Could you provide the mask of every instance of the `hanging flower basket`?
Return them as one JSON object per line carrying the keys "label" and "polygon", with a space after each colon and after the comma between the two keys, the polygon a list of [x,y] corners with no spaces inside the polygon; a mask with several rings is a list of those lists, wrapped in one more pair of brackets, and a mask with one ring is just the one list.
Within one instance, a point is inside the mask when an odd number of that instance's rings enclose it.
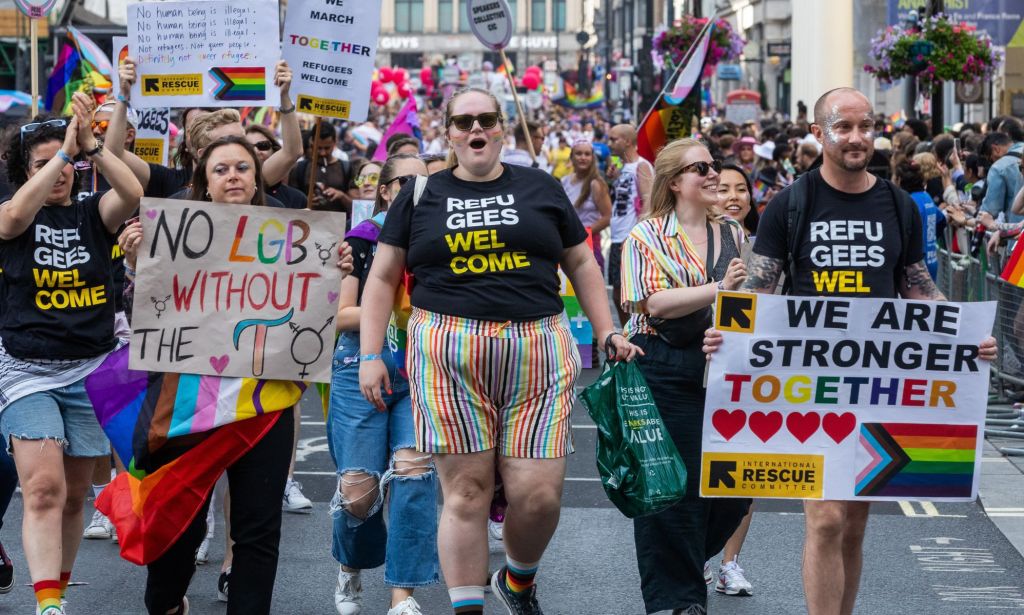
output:
{"label": "hanging flower basket", "polygon": [[906,29],[893,25],[881,31],[871,42],[870,55],[874,63],[865,65],[864,70],[886,85],[905,77],[915,77],[922,91],[931,92],[941,87],[944,81],[975,83],[993,78],[1003,60],[1002,53],[995,49],[988,35],[965,23],[953,23],[946,15],[940,14],[924,20],[918,27]]}
{"label": "hanging flower basket", "polygon": [[[652,57],[655,67],[660,71],[664,69],[673,70],[683,61],[686,53],[696,40],[701,30],[707,22],[708,18],[697,18],[688,15],[674,22],[671,28],[665,29],[657,33],[653,41]],[[714,71],[714,67],[720,62],[734,62],[740,58],[746,41],[734,31],[730,23],[722,18],[715,22],[708,49],[703,77],[708,78]]]}

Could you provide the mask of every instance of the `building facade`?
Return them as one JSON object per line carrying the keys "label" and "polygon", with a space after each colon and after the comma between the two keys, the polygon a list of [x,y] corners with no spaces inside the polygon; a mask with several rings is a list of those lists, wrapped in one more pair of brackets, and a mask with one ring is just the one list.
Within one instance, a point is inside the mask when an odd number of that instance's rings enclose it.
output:
{"label": "building facade", "polygon": [[[434,60],[438,55],[448,58],[456,58],[460,67],[467,70],[478,70],[484,61],[491,61],[496,67],[501,63],[496,54],[483,47],[471,32],[463,0],[384,0],[376,65],[417,69]],[[516,19],[514,33],[506,50],[509,60],[518,67],[554,60],[562,70],[576,66],[581,47],[577,40],[579,31],[593,33],[592,0],[506,0]]]}

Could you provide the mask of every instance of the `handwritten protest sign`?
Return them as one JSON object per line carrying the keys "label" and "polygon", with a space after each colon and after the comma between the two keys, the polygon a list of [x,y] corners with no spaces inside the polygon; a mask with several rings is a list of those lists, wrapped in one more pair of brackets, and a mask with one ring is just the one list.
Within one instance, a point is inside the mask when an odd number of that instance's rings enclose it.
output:
{"label": "handwritten protest sign", "polygon": [[[159,108],[139,109],[135,110],[136,130],[134,153],[146,162],[165,166],[169,165],[169,143],[170,109],[166,107]],[[112,41],[113,54],[112,59],[112,65],[117,67],[130,55],[127,37],[113,36]]]}
{"label": "handwritten protest sign", "polygon": [[303,112],[360,122],[366,120],[381,17],[381,0],[289,0],[282,44],[282,56],[294,70],[292,90],[298,109]]}
{"label": "handwritten protest sign", "polygon": [[977,495],[990,365],[978,359],[978,344],[990,334],[996,302],[966,304],[879,299],[828,299],[722,292],[717,298],[716,325],[725,339],[710,364],[703,432],[701,495],[844,500],[910,500],[971,501]]}
{"label": "handwritten protest sign", "polygon": [[136,62],[138,79],[132,89],[132,104],[137,108],[205,106],[277,106],[280,100],[279,91],[273,84],[274,67],[280,55],[276,39],[279,30],[278,5],[275,0],[250,0],[244,3],[219,0],[141,2],[127,5],[129,47]]}
{"label": "handwritten protest sign", "polygon": [[337,248],[345,227],[344,215],[336,213],[144,198],[141,211],[144,239],[140,249],[133,312],[130,365],[132,369],[274,379],[329,382],[341,275],[336,266]]}

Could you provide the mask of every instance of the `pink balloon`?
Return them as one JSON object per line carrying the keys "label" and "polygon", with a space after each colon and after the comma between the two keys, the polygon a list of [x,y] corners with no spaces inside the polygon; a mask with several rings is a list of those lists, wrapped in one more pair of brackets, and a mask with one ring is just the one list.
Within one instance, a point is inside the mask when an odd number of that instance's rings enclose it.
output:
{"label": "pink balloon", "polygon": [[423,84],[433,83],[433,72],[429,67],[425,67],[420,70],[420,79]]}
{"label": "pink balloon", "polygon": [[406,81],[399,84],[397,89],[399,96],[403,99],[407,99],[412,95],[413,91],[409,83]]}
{"label": "pink balloon", "polygon": [[393,70],[389,67],[382,67],[378,69],[379,78],[380,83],[387,83],[392,82],[394,78],[394,74]]}
{"label": "pink balloon", "polygon": [[537,88],[540,84],[540,80],[535,74],[531,73],[527,73],[522,79],[522,85],[528,90],[533,90]]}
{"label": "pink balloon", "polygon": [[397,68],[393,70],[393,82],[397,85],[403,83],[408,80],[408,75],[407,71],[403,68]]}
{"label": "pink balloon", "polygon": [[525,74],[528,75],[532,73],[539,76],[542,72],[540,67],[535,65],[531,65],[525,70]]}
{"label": "pink balloon", "polygon": [[390,97],[387,91],[380,90],[372,94],[371,99],[377,104],[382,106],[387,104]]}

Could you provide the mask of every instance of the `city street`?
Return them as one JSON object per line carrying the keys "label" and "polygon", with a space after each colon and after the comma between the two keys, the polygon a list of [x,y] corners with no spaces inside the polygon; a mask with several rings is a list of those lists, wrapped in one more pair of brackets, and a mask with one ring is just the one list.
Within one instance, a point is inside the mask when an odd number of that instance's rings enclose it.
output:
{"label": "city street", "polygon": [[[857,612],[868,614],[903,614],[1024,613],[1024,560],[977,504],[886,503],[875,505],[867,536],[865,571]],[[541,567],[539,593],[542,605],[548,615],[631,615],[643,613],[630,524],[605,498],[594,465],[595,429],[584,410],[578,409],[573,423],[577,452],[570,459],[561,524]],[[335,482],[325,440],[323,417],[315,400],[307,397],[304,402],[297,477],[316,506],[311,515],[285,514],[274,614],[334,613],[333,594],[337,565],[330,556],[331,529],[327,508]],[[756,615],[803,613],[800,565],[803,519],[799,502],[760,501],[741,560],[755,591],[754,597],[726,597],[712,593],[708,612],[722,614]],[[146,571],[120,559],[111,541],[84,541],[74,574],[68,611],[73,614],[143,614],[142,595]],[[9,595],[0,597],[0,613],[30,613],[34,603],[20,542],[21,500],[19,494],[11,505],[1,537],[16,564],[17,585]],[[223,525],[220,519],[210,563],[199,568],[189,593],[193,615],[222,614],[226,606],[216,600],[216,581],[223,552]],[[1002,505],[999,521],[1024,521],[1024,499],[1019,470],[989,447],[984,465],[987,478],[1017,482],[992,483],[1017,506]],[[381,570],[364,573],[364,614],[385,615],[388,597]],[[425,614],[450,613],[446,592],[439,584],[416,592]],[[503,562],[500,545],[492,544],[492,568]],[[504,613],[490,597],[487,613]],[[586,382],[596,377],[596,370],[587,370]]]}

